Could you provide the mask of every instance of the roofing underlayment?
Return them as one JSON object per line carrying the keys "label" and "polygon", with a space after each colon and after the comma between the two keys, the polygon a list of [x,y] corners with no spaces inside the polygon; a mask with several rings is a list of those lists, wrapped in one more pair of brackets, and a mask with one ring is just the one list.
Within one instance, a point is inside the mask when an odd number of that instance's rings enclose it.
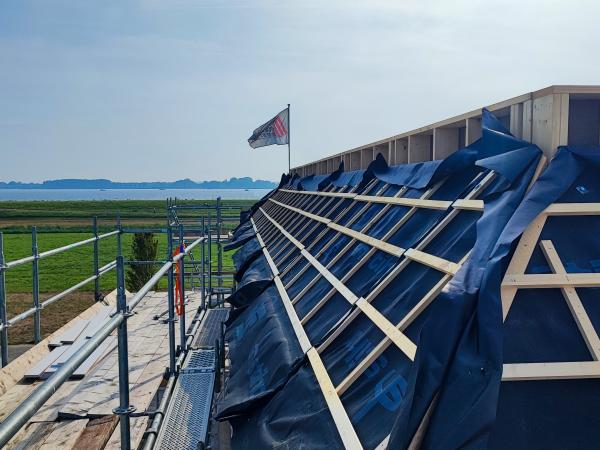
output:
{"label": "roofing underlayment", "polygon": [[424,448],[594,448],[600,438],[600,414],[594,412],[600,398],[600,342],[596,330],[600,325],[600,239],[600,209],[599,148],[561,148],[547,167],[538,147],[512,136],[492,114],[483,111],[481,139],[443,160],[389,167],[380,156],[364,171],[344,172],[342,167],[331,175],[283,178],[280,186],[244,215],[229,247],[240,247],[234,258],[239,285],[230,302],[235,306],[226,329],[231,371],[218,405],[217,418],[231,422],[234,448],[406,448],[417,443]]}

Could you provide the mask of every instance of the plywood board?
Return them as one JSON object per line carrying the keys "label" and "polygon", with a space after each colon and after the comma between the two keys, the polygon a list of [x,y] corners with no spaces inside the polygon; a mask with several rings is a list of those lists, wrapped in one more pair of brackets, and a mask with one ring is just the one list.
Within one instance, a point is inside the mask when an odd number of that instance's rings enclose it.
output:
{"label": "plywood board", "polygon": [[115,311],[115,307],[111,306],[104,306],[96,315],[90,318],[89,325],[84,331],[83,335],[88,338],[92,337],[106,322],[110,314]]}
{"label": "plywood board", "polygon": [[[129,319],[128,326],[130,401],[139,411],[146,408],[161,382],[164,371],[168,364],[168,325],[159,320],[153,320],[154,316],[163,309],[166,302],[166,293],[156,294],[142,301],[136,309],[137,313]],[[119,401],[118,388],[118,354],[115,349],[86,377],[77,389],[60,408],[60,416],[65,417],[99,417],[112,414],[112,410],[117,406]],[[188,325],[195,313],[199,300],[199,295],[193,295],[186,311]]]}
{"label": "plywood board", "polygon": [[[111,414],[118,398],[118,357],[117,352],[113,350],[102,364],[86,377],[74,393],[60,409],[60,415],[64,417],[98,417]],[[162,307],[162,302],[158,302],[156,297],[151,296],[144,299],[136,308],[136,313],[128,319],[129,360],[130,374],[130,383],[136,378],[130,373],[136,371],[143,362],[139,360],[147,353],[153,354],[152,350],[153,346],[147,345],[156,337],[151,335],[157,331],[156,325],[161,323],[152,319],[154,315]],[[166,325],[161,324],[166,329]]]}
{"label": "plywood board", "polygon": [[88,421],[86,427],[79,436],[77,440],[72,447],[75,450],[99,450],[104,449],[109,439],[119,422],[118,416],[114,415]]}
{"label": "plywood board", "polygon": [[113,336],[109,336],[75,371],[71,377],[74,378],[84,377],[90,368],[100,360],[108,353],[116,349],[117,343],[117,339]]}
{"label": "plywood board", "polygon": [[50,434],[54,429],[55,423],[33,423],[25,426],[12,438],[4,448],[6,450],[38,450],[43,444],[46,436]]}
{"label": "plywood board", "polygon": [[[104,305],[103,303],[96,303],[53,333],[47,337],[16,359],[0,370],[0,396],[1,396],[22,379],[24,375],[32,366],[36,364],[46,355],[50,352],[48,344],[79,322],[80,320],[84,320],[89,318],[96,314]],[[114,305],[116,300],[116,291],[113,291],[104,298],[105,303]],[[0,412],[4,409],[4,403],[2,397],[0,397]]]}
{"label": "plywood board", "polygon": [[45,439],[43,444],[38,448],[41,450],[59,450],[72,448],[85,428],[88,422],[87,418],[82,420],[77,420],[61,422],[56,423],[52,431]]}
{"label": "plywood board", "polygon": [[[168,334],[165,334],[163,339],[152,358],[141,374],[132,388],[130,394],[130,403],[135,406],[137,411],[146,411],[151,409],[151,403],[163,380],[165,369],[168,365],[169,350],[168,347],[169,343]],[[147,427],[148,421],[148,417],[136,417],[130,419],[130,424],[131,442],[132,448],[136,448],[139,444]],[[115,450],[120,449],[120,435],[118,427],[111,437],[105,448]],[[196,297],[189,303],[194,306],[189,308],[186,311],[187,324],[191,324],[198,302],[199,298]],[[176,328],[176,336],[178,331]]]}
{"label": "plywood board", "polygon": [[42,378],[45,371],[63,355],[68,351],[71,346],[69,345],[62,345],[57,347],[56,347],[33,366],[29,368],[27,372],[24,374],[24,378],[29,379],[35,379]]}
{"label": "plywood board", "polygon": [[57,347],[64,344],[70,344],[74,342],[81,333],[89,324],[89,318],[84,320],[79,320],[71,327],[65,332],[57,336],[51,340],[48,344],[51,347]]}

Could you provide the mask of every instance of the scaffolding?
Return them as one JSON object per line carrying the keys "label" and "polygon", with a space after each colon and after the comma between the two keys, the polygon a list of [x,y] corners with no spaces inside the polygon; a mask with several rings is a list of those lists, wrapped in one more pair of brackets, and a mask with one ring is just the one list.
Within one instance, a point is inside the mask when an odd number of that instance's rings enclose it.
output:
{"label": "scaffolding", "polygon": [[[233,270],[225,271],[223,263],[223,242],[227,237],[227,231],[237,218],[230,212],[241,205],[224,205],[220,198],[213,204],[206,203],[194,205],[182,204],[175,199],[168,199],[166,206],[166,228],[125,228],[117,216],[115,230],[99,235],[97,217],[92,220],[93,237],[44,252],[38,252],[36,227],[32,228],[32,256],[6,262],[4,258],[3,236],[0,232],[0,351],[3,367],[8,364],[8,329],[16,323],[34,316],[34,343],[41,342],[41,309],[64,298],[69,294],[94,281],[94,299],[101,300],[100,277],[116,269],[117,298],[116,307],[77,351],[13,410],[0,424],[0,447],[4,446],[75,372],[106,340],[116,329],[117,335],[119,406],[112,412],[119,417],[121,448],[130,449],[130,417],[148,416],[152,421],[146,433],[146,448],[153,448],[182,367],[189,365],[186,359],[201,323],[211,308],[223,305],[225,294],[234,289]],[[135,412],[135,407],[130,404],[129,356],[127,322],[140,302],[165,276],[167,280],[168,366],[165,371],[166,387],[158,409],[151,412]],[[93,272],[91,276],[44,301],[40,301],[38,264],[40,260],[89,244],[93,245]],[[10,320],[7,316],[6,271],[26,264],[32,264],[33,306]],[[164,259],[149,261],[125,260],[122,249],[122,236],[128,233],[148,233],[167,234],[167,251]],[[150,280],[130,298],[126,300],[125,269],[128,265],[161,265]],[[117,244],[116,258],[100,268],[99,241],[115,237]],[[190,324],[186,324],[185,298],[188,291],[200,292],[201,302]],[[212,351],[220,358],[223,339],[213,342]],[[180,217],[177,212],[184,209],[194,211],[194,217]],[[176,315],[176,284],[180,286],[180,309]],[[220,360],[216,360],[213,368],[221,368]],[[176,336],[175,322],[179,323],[179,336]],[[214,260],[213,247],[216,251],[216,265]]]}
{"label": "scaffolding", "polygon": [[[175,236],[185,244],[192,241],[196,235],[188,235],[183,232],[200,227],[201,234],[207,238],[200,246],[201,257],[199,261],[191,257],[188,263],[198,274],[190,276],[193,286],[202,292],[203,298],[214,299],[217,305],[223,304],[225,298],[235,289],[234,267],[224,265],[224,245],[229,237],[229,234],[239,222],[238,212],[243,209],[246,205],[234,202],[224,203],[219,196],[214,203],[206,202],[192,203],[188,201],[182,202],[176,198],[167,198],[168,223],[170,228],[175,229]],[[194,212],[194,217],[179,215],[183,212]]]}

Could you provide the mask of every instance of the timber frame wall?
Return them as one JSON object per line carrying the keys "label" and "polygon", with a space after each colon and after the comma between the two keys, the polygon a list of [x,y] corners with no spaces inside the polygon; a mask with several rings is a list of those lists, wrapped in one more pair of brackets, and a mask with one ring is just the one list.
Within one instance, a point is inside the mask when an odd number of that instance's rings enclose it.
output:
{"label": "timber frame wall", "polygon": [[[600,86],[572,86],[562,85],[549,87],[487,106],[515,136],[538,145],[544,151],[546,158],[551,159],[559,145],[600,145]],[[481,136],[481,108],[445,120],[368,144],[310,163],[293,168],[292,172],[302,176],[328,174],[336,170],[342,160],[346,171],[366,169],[380,152],[390,165],[394,165],[442,159],[459,149],[471,144]]]}

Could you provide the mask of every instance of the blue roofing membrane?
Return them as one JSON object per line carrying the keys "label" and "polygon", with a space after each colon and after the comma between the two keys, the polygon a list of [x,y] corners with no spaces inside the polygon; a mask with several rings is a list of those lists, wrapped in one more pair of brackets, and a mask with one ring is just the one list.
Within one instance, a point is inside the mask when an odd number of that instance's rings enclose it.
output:
{"label": "blue roofing membrane", "polygon": [[[505,272],[516,252],[524,255],[522,272],[513,272],[519,281],[528,275],[556,273],[549,259],[554,247],[568,274],[600,273],[600,213],[546,213],[554,203],[600,203],[600,148],[562,147],[534,183],[542,163],[539,148],[512,136],[492,114],[484,110],[482,139],[443,160],[390,167],[380,155],[365,171],[344,172],[342,167],[327,176],[283,177],[279,187],[244,215],[229,248],[240,248],[234,257],[239,285],[230,302],[236,307],[226,329],[232,371],[217,405],[217,417],[233,424],[233,448],[342,448],[346,446],[408,448],[417,434],[421,448],[594,448],[600,438],[600,414],[595,412],[600,396],[600,371],[587,364],[599,360],[581,330],[582,316],[571,312],[564,288],[522,287]],[[600,325],[599,288],[584,283],[573,286],[595,333]],[[559,362],[572,362],[559,377],[545,375]],[[322,392],[327,383],[332,384],[342,409]],[[551,363],[545,369],[522,363]],[[531,241],[518,243],[525,230]],[[325,374],[314,368],[323,363]],[[515,295],[506,300],[506,289]],[[592,375],[577,376],[578,370]]]}

